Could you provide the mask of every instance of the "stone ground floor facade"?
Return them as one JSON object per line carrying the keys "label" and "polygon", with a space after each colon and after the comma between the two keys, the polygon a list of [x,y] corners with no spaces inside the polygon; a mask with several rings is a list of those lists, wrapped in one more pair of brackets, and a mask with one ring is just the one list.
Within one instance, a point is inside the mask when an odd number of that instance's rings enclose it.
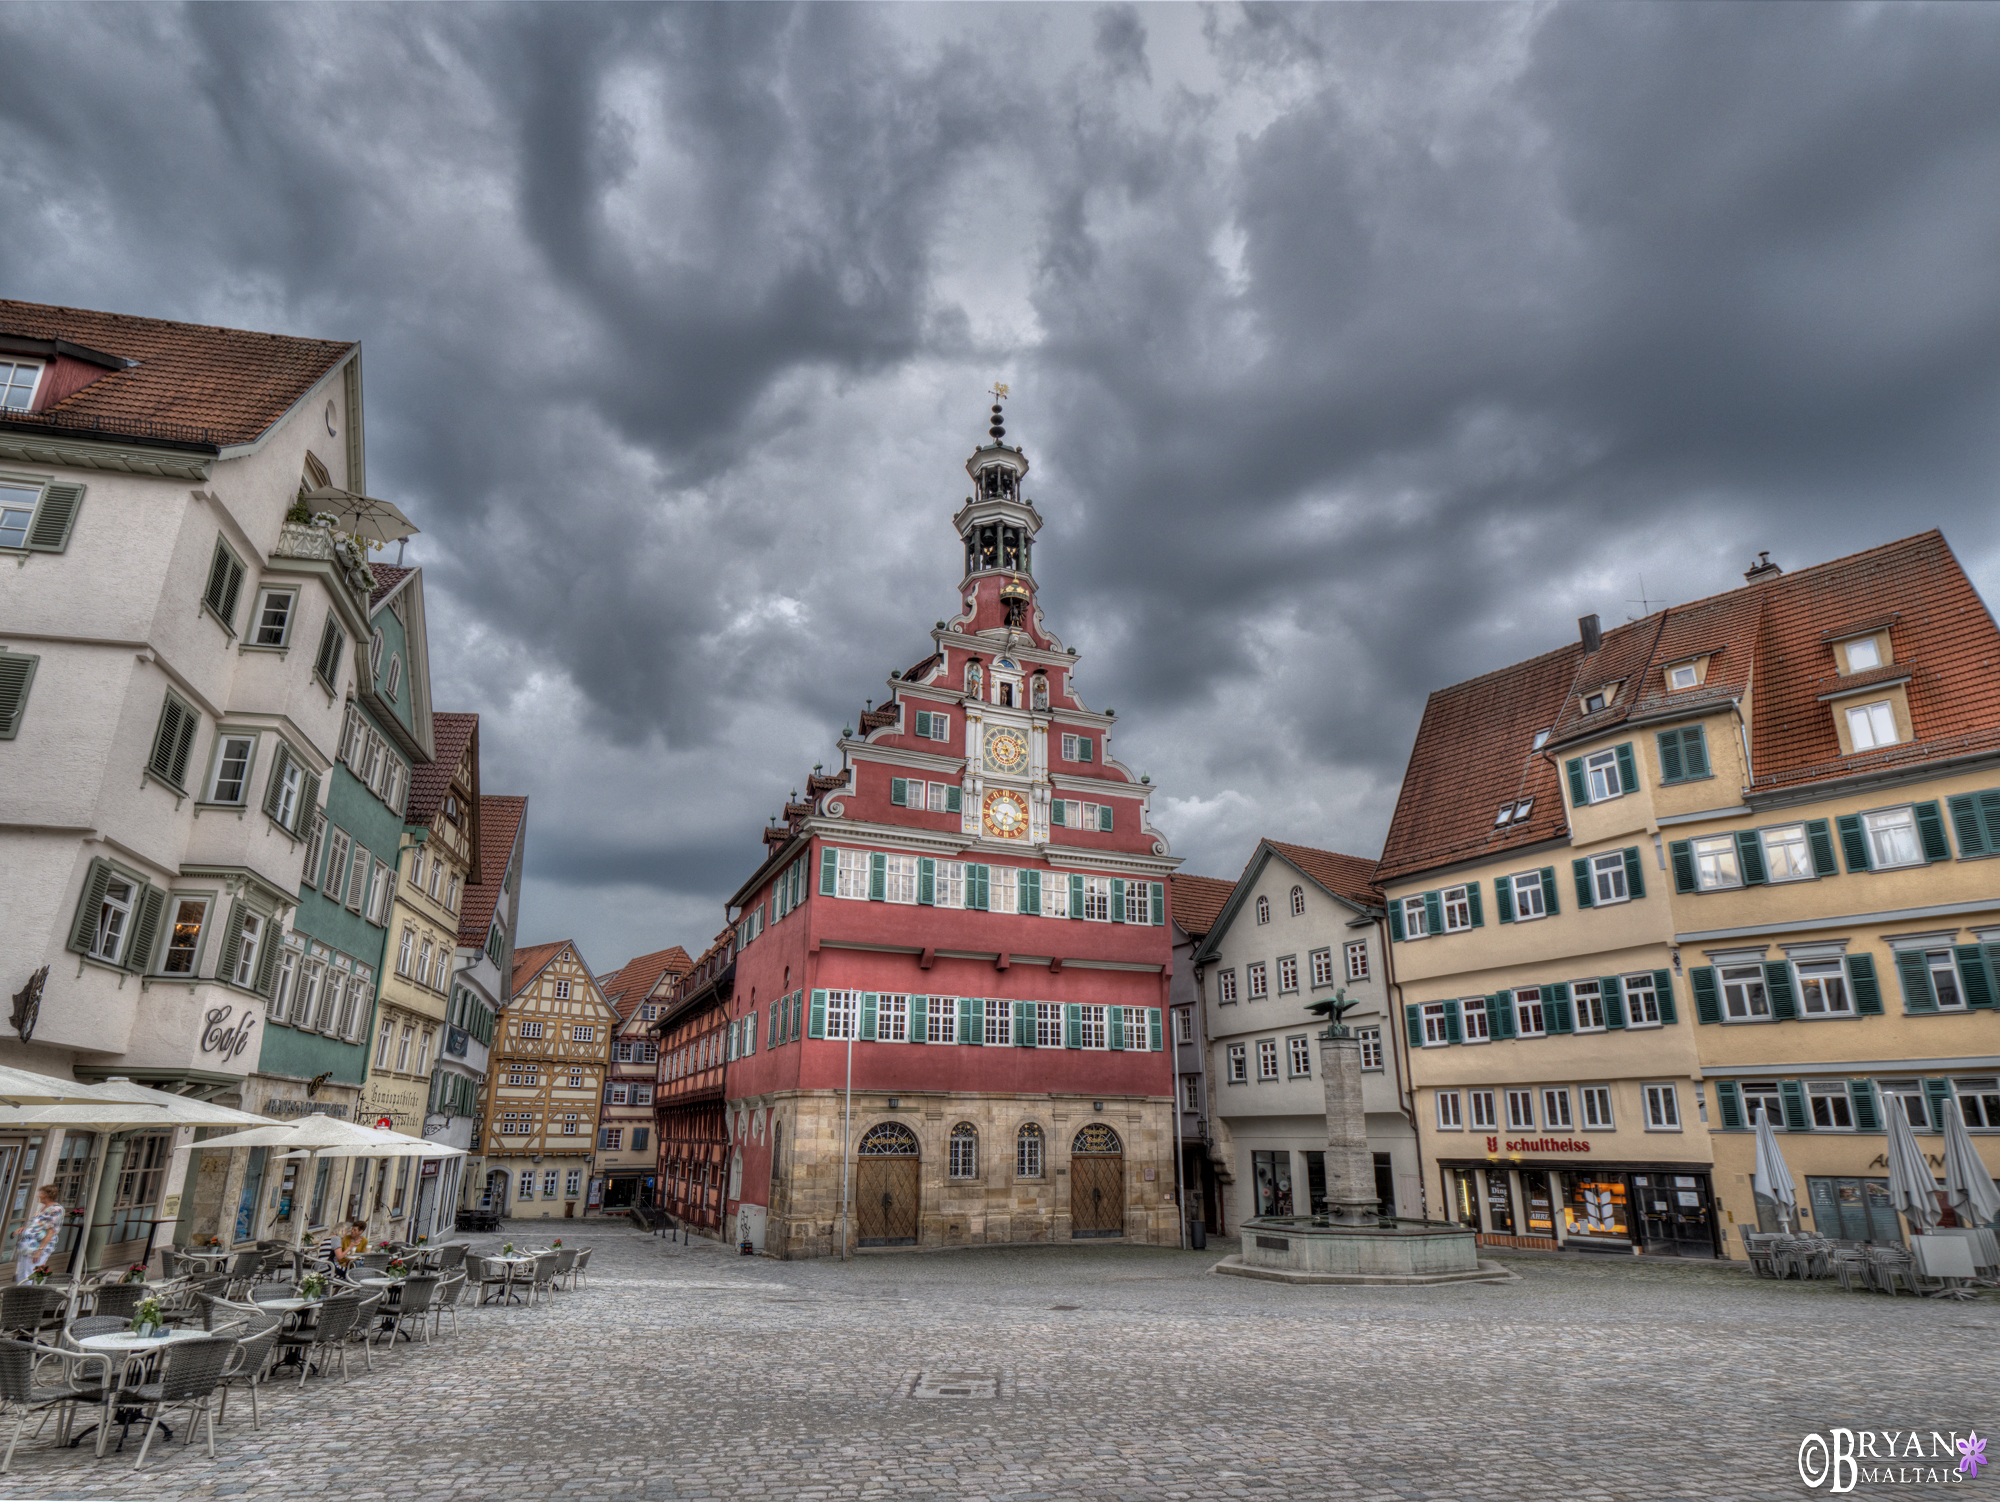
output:
{"label": "stone ground floor facade", "polygon": [[732,1100],[727,1114],[732,1145],[729,1215],[735,1238],[787,1259],[838,1255],[842,1225],[844,1140],[854,1145],[846,1160],[847,1234],[854,1249],[1113,1240],[1178,1247],[1172,1100],[1162,1096],[1088,1097],[1027,1093],[855,1093],[849,1119],[843,1093],[807,1091]]}

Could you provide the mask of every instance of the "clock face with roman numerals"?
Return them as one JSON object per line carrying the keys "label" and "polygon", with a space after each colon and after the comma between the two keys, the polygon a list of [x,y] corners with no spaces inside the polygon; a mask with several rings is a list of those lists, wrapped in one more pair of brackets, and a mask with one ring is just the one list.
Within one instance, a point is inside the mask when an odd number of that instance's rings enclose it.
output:
{"label": "clock face with roman numerals", "polygon": [[996,726],[987,730],[984,737],[984,759],[987,770],[1000,774],[1019,775],[1025,773],[1029,759],[1029,749],[1027,739],[1019,729],[1006,726]]}
{"label": "clock face with roman numerals", "polygon": [[1016,839],[1026,837],[1029,821],[1026,801],[1019,793],[1002,788],[987,792],[983,801],[983,830],[990,837]]}

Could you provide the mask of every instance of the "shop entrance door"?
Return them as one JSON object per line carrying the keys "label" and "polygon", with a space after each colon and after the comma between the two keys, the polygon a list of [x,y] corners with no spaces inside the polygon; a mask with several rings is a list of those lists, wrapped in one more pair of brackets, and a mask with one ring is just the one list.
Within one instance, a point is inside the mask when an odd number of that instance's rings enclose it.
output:
{"label": "shop entrance door", "polygon": [[1715,1253],[1707,1175],[1647,1174],[1633,1177],[1633,1192],[1639,1204],[1647,1253],[1712,1259]]}

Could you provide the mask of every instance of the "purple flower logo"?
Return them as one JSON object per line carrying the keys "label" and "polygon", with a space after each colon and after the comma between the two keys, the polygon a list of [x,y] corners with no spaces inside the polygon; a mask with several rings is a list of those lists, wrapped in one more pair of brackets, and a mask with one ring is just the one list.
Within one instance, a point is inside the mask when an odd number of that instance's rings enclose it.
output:
{"label": "purple flower logo", "polygon": [[1989,1463],[1986,1456],[1986,1441],[1970,1431],[1968,1437],[1957,1441],[1956,1447],[1961,1456],[1956,1468],[1976,1480],[1980,1467]]}

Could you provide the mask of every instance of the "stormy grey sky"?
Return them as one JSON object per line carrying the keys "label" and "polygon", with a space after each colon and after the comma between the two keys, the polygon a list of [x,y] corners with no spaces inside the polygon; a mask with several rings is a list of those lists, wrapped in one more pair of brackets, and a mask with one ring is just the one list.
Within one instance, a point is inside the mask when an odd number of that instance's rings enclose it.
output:
{"label": "stormy grey sky", "polygon": [[760,857],[757,829],[953,604],[960,560],[949,526],[991,381],[1005,379],[1046,526],[1036,560],[1050,622],[1084,654],[1083,693],[1120,714],[1115,753],[1159,783],[1158,820],[1191,871],[1234,877],[1259,833],[1375,854],[1426,693],[1569,638],[1576,615],[1695,597],[1731,586],[1759,548],[1793,567],[1940,525],[1991,600],[2000,569],[2000,6],[1638,5],[1278,7],[98,7],[0,8],[0,291],[21,298],[365,342],[371,485],[421,524],[438,706],[482,712],[486,789],[532,795],[524,939],[574,936],[599,972],[674,941],[698,952],[719,926],[721,900]]}

